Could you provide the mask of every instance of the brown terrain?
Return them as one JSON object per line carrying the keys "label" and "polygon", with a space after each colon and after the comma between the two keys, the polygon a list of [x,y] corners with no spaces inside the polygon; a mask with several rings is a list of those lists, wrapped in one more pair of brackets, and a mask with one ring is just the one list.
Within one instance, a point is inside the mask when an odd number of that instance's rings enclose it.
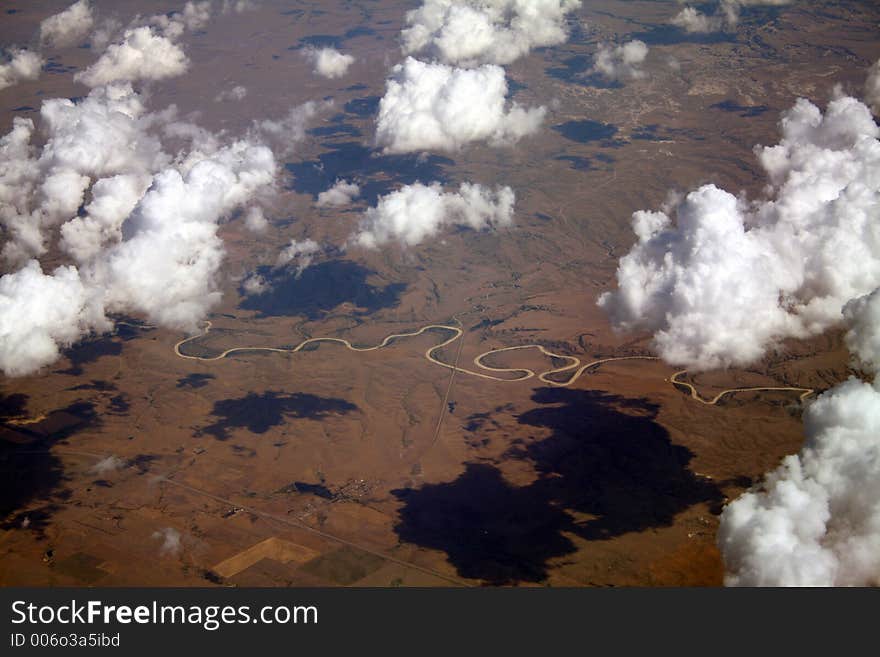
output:
{"label": "brown terrain", "polygon": [[[714,541],[720,509],[802,444],[799,392],[736,392],[706,406],[669,381],[676,369],[653,359],[599,364],[566,388],[537,380],[493,381],[431,364],[424,353],[452,335],[436,329],[360,354],[334,343],[313,344],[296,353],[238,352],[216,362],[179,358],[174,346],[186,337],[122,317],[116,332],[85,341],[40,375],[0,379],[0,501],[0,582],[4,585],[353,585],[362,586],[541,585],[547,586],[720,585],[724,570]],[[151,87],[151,109],[175,103],[209,129],[241,132],[254,119],[280,116],[292,105],[332,95],[335,106],[312,123],[315,130],[291,156],[267,234],[254,238],[235,216],[220,230],[227,247],[222,303],[211,316],[212,332],[182,345],[181,353],[205,358],[235,347],[291,348],[310,337],[339,337],[360,348],[432,324],[462,324],[463,336],[434,354],[441,361],[475,371],[474,357],[497,348],[533,344],[586,361],[652,353],[648,336],[615,334],[595,303],[633,239],[628,219],[635,210],[660,207],[670,190],[686,191],[708,181],[758,197],[765,182],[751,147],[776,142],[779,113],[803,95],[823,105],[837,82],[858,93],[866,67],[880,55],[880,9],[868,2],[799,2],[792,7],[747,11],[735,36],[691,38],[663,26],[676,2],[590,2],[577,14],[583,25],[566,44],[534,52],[507,68],[520,104],[551,106],[543,132],[513,148],[472,147],[460,153],[370,158],[373,115],[389,65],[400,59],[396,40],[409,2],[268,3],[237,18],[219,17],[183,42],[194,64],[187,75]],[[413,248],[356,249],[317,261],[297,279],[278,280],[269,298],[244,298],[238,290],[242,276],[272,262],[291,237],[342,243],[377,195],[416,179],[510,185],[517,193],[515,226],[496,232],[453,231]],[[737,387],[796,387],[823,390],[850,374],[841,335],[832,333],[811,341],[786,343],[753,369],[683,375],[706,398]],[[584,76],[597,40],[643,38],[650,47],[646,79],[610,88]],[[45,74],[0,93],[3,133],[42,98],[85,94],[67,75]],[[315,35],[335,35],[359,60],[341,81],[315,78],[294,48]],[[360,180],[366,197],[343,211],[314,208],[314,197],[339,177]],[[547,371],[568,363],[531,349],[490,354],[486,366]],[[2,44],[33,32],[47,3],[17,3],[22,13],[0,19]],[[242,103],[215,104],[214,94],[237,83],[249,87]],[[86,49],[63,51],[63,66],[83,67],[95,57]],[[180,535],[179,544],[162,549],[169,528]],[[119,15],[135,14],[135,3],[119,3]]]}

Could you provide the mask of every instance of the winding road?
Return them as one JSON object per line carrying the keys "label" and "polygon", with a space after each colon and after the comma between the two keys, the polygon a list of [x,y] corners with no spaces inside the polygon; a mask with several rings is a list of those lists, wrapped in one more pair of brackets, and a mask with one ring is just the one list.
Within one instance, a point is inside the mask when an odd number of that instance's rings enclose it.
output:
{"label": "winding road", "polygon": [[[353,352],[368,352],[382,349],[397,339],[419,336],[429,331],[442,331],[452,333],[451,337],[425,351],[424,356],[429,362],[458,373],[498,382],[509,383],[524,381],[536,377],[543,383],[555,387],[567,387],[572,385],[586,372],[605,363],[632,360],[661,360],[654,356],[641,355],[603,358],[584,363],[576,356],[557,354],[538,344],[520,345],[489,350],[475,357],[472,362],[480,371],[464,368],[458,365],[459,350],[455,364],[443,362],[435,356],[436,352],[460,339],[464,332],[461,327],[447,324],[431,324],[412,332],[391,334],[375,345],[366,347],[353,346],[347,339],[331,337],[309,338],[290,348],[262,347],[236,347],[228,349],[215,356],[200,356],[185,354],[180,350],[183,346],[208,334],[212,326],[211,321],[206,321],[204,332],[181,340],[174,345],[174,352],[179,358],[207,362],[218,361],[237,353],[258,351],[290,354],[299,352],[308,345],[326,342],[341,344]],[[526,349],[536,349],[542,354],[551,358],[570,361],[566,365],[538,373],[528,368],[499,368],[485,364],[484,359],[496,354]],[[673,385],[685,387],[693,399],[705,405],[716,405],[724,396],[738,392],[783,391],[801,392],[799,398],[802,402],[808,396],[814,393],[814,389],[793,387],[742,387],[725,389],[708,399],[701,396],[693,385],[678,379],[688,371],[683,370],[673,373],[669,380]],[[555,380],[549,377],[568,372],[572,373],[564,380]],[[514,377],[502,377],[495,374],[514,374]]]}

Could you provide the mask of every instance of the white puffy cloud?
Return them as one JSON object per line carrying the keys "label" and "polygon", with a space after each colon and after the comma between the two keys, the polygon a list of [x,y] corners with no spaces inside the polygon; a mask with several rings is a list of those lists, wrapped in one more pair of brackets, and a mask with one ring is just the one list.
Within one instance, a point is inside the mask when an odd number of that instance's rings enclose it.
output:
{"label": "white puffy cloud", "polygon": [[[805,445],[799,454],[787,457],[776,470],[768,474],[759,488],[749,491],[727,506],[721,517],[718,540],[726,564],[726,584],[750,586],[880,586],[880,409],[880,380],[872,384],[851,378],[821,395],[804,413]],[[845,313],[850,329],[846,337],[851,352],[875,377],[880,371],[880,289],[847,304]]]}
{"label": "white puffy cloud", "polygon": [[[78,103],[65,98],[44,101],[40,113],[46,140],[38,158],[30,142],[34,126],[30,120],[16,119],[13,130],[0,143],[0,162],[4,164],[0,179],[0,223],[8,234],[2,253],[9,262],[20,263],[44,252],[45,230],[74,217],[85,199],[85,193],[94,179],[129,173],[142,179],[168,161],[157,138],[147,132],[155,117],[146,115],[140,97],[127,85],[99,87]],[[82,225],[96,225],[83,219]],[[108,220],[106,212],[102,212],[103,221]]]}
{"label": "white puffy cloud", "polygon": [[253,133],[260,139],[266,140],[271,143],[274,151],[281,157],[291,153],[295,145],[304,139],[309,122],[319,114],[332,108],[334,103],[330,100],[318,102],[310,101],[294,107],[282,119],[266,119],[255,121],[253,125]]}
{"label": "white puffy cloud", "polygon": [[217,233],[219,220],[247,202],[257,191],[273,182],[276,170],[275,158],[268,148],[245,141],[238,141],[179,169],[169,168],[154,176],[153,183],[123,227],[123,240],[106,251],[88,269],[89,278],[103,288],[108,309],[115,312],[133,312],[143,314],[151,321],[175,329],[193,331],[209,309],[219,301],[216,279],[225,251]]}
{"label": "white puffy cloud", "polygon": [[509,64],[536,47],[555,45],[567,40],[566,15],[580,6],[580,0],[426,0],[420,7],[407,13],[406,20],[407,26],[401,33],[403,54],[425,53],[443,63],[470,67],[485,64]]}
{"label": "white puffy cloud", "polygon": [[99,254],[108,243],[122,241],[122,224],[131,214],[142,197],[151,181],[150,175],[121,174],[115,176],[99,179],[91,188],[91,202],[85,206],[85,215],[75,217],[61,226],[61,248],[71,255],[78,264],[86,263]]}
{"label": "white puffy cloud", "polygon": [[608,44],[599,44],[592,71],[602,75],[609,80],[639,79],[646,76],[641,67],[647,56],[649,50],[647,45],[639,40],[632,40],[616,47]]}
{"label": "white puffy cloud", "polygon": [[[273,187],[278,165],[271,150],[252,137],[227,143],[197,126],[177,121],[174,110],[146,113],[141,97],[127,85],[97,87],[83,100],[54,99],[45,101],[40,114],[46,139],[40,150],[30,143],[34,127],[32,120],[16,118],[12,131],[0,140],[0,215],[6,239],[4,254],[14,264],[25,263],[21,269],[0,278],[4,321],[0,327],[0,367],[8,376],[30,373],[58,358],[59,350],[91,332],[110,329],[107,313],[132,313],[145,316],[151,322],[176,329],[193,331],[219,297],[217,278],[225,250],[217,234],[220,221]],[[62,253],[67,253],[77,266],[63,266],[45,275],[37,261],[26,258],[43,253],[49,239],[57,239]],[[174,157],[163,151],[162,138],[172,139],[178,151]],[[28,321],[11,320],[24,313]]]}
{"label": "white puffy cloud", "polygon": [[386,92],[380,102],[376,128],[376,142],[387,154],[431,150],[456,150],[469,143],[483,141],[493,145],[510,144],[538,130],[546,112],[544,107],[526,109],[515,103],[506,103],[507,85],[504,71],[500,66],[488,65],[475,69],[462,69],[439,64],[429,64],[410,58],[395,67],[386,83]]}
{"label": "white puffy cloud", "polygon": [[298,277],[311,263],[315,255],[321,251],[321,246],[315,241],[309,238],[299,241],[292,239],[288,246],[282,250],[277,259],[276,267],[284,267],[294,263],[296,268],[296,276]]}
{"label": "white puffy cloud", "polygon": [[308,47],[302,50],[303,56],[311,62],[313,66],[313,72],[317,75],[331,79],[338,78],[344,76],[355,59],[353,56],[342,53],[336,49],[331,47],[318,48]]}
{"label": "white puffy cloud", "polygon": [[[672,18],[671,23],[680,27],[684,30],[691,33],[707,33],[720,31],[724,29],[734,28],[738,23],[742,7],[757,6],[781,6],[789,4],[794,0],[720,0],[711,14],[706,14],[691,7],[686,7]],[[686,0],[678,0],[682,2]]]}
{"label": "white puffy cloud", "polygon": [[376,207],[368,209],[365,213],[356,234],[352,236],[352,242],[364,247],[373,248],[393,240],[408,246],[415,245],[432,236],[448,225],[461,225],[477,230],[508,225],[512,224],[515,193],[508,187],[499,187],[494,192],[477,184],[464,183],[457,192],[445,192],[440,184],[436,182],[429,185],[418,183],[407,185],[380,198]]}
{"label": "white puffy cloud", "polygon": [[221,13],[225,14],[230,13],[242,13],[256,9],[259,5],[253,0],[224,0],[221,9]]}
{"label": "white puffy cloud", "polygon": [[40,168],[35,155],[35,150],[30,143],[34,128],[33,120],[19,117],[14,117],[12,130],[0,139],[0,202],[0,221],[6,234],[7,241],[3,251],[14,260],[23,260],[42,249],[42,236],[38,222],[30,219],[31,200],[40,175]]}
{"label": "white puffy cloud", "polygon": [[[620,327],[651,329],[662,358],[695,369],[747,364],[761,357],[767,347],[785,336],[810,336],[839,323],[847,324],[846,344],[859,365],[876,378],[880,369],[880,188],[880,132],[867,107],[852,97],[837,97],[823,113],[803,98],[782,116],[780,144],[755,150],[769,180],[766,199],[751,202],[709,185],[687,195],[672,212],[638,212],[633,216],[637,243],[621,261],[617,274],[620,289],[599,299]],[[729,585],[793,586],[880,585],[880,379],[870,383],[852,377],[819,396],[804,412],[805,444],[800,453],[788,457],[756,487],[729,504],[722,513],[718,536]]]}
{"label": "white puffy cloud", "polygon": [[160,555],[167,556],[174,556],[179,553],[181,546],[181,535],[179,531],[171,527],[167,527],[153,533],[152,538],[157,539],[161,539],[162,543],[159,549]]}
{"label": "white puffy cloud", "polygon": [[50,171],[68,169],[84,175],[99,177],[126,172],[148,172],[168,159],[162,152],[159,140],[148,132],[156,117],[146,114],[142,99],[128,84],[104,86],[94,90],[78,103],[66,98],[48,100],[43,103],[40,113],[48,138],[40,155],[41,166]]}
{"label": "white puffy cloud", "polygon": [[60,355],[59,348],[69,346],[91,330],[110,328],[101,308],[74,266],[60,267],[50,275],[44,274],[38,262],[32,259],[17,272],[0,276],[0,369],[9,376],[28,374],[56,360]]}
{"label": "white puffy cloud", "polygon": [[685,7],[670,20],[672,24],[681,28],[688,33],[707,33],[719,31],[724,27],[724,19],[723,15],[707,15],[691,7]]}
{"label": "white puffy cloud", "polygon": [[247,95],[247,90],[245,86],[237,85],[230,89],[220,92],[215,97],[215,102],[238,101],[243,100]]}
{"label": "white puffy cloud", "polygon": [[34,80],[38,78],[43,64],[42,57],[37,53],[24,49],[15,49],[10,51],[7,62],[0,63],[0,90],[14,85],[23,80]]}
{"label": "white puffy cloud", "polygon": [[252,232],[257,233],[265,232],[269,225],[269,223],[265,216],[261,206],[252,206],[245,212],[244,219],[246,228]]}
{"label": "white puffy cloud", "polygon": [[187,31],[195,31],[203,28],[209,21],[211,17],[211,4],[208,0],[198,1],[189,0],[184,6],[182,11],[172,13],[171,15],[161,14],[152,17],[151,23],[157,27],[166,38],[173,39],[178,39]]}
{"label": "white puffy cloud", "polygon": [[866,103],[870,105],[874,114],[880,114],[880,59],[870,67],[867,78],[865,83],[864,96]]}
{"label": "white puffy cloud", "polygon": [[125,466],[126,461],[114,455],[110,455],[97,463],[89,470],[99,475],[103,475],[117,470]]}
{"label": "white puffy cloud", "polygon": [[142,26],[126,30],[120,42],[111,44],[99,59],[88,68],[76,74],[73,79],[91,87],[122,81],[158,80],[181,75],[188,69],[189,61],[182,49],[169,38],[158,33],[151,26]]}
{"label": "white puffy cloud", "polygon": [[246,295],[259,295],[268,291],[271,287],[262,275],[254,273],[245,278],[242,283],[242,288]]}
{"label": "white puffy cloud", "polygon": [[337,180],[335,184],[330,188],[320,193],[315,204],[319,207],[339,207],[348,205],[360,195],[360,187],[355,183],[349,182],[345,180]]}
{"label": "white puffy cloud", "polygon": [[812,336],[841,321],[844,304],[880,286],[880,225],[874,220],[880,203],[880,132],[867,107],[854,98],[842,97],[831,101],[824,116],[817,106],[801,98],[781,120],[782,139],[778,145],[756,149],[759,161],[769,176],[768,198],[751,202],[709,184],[690,194],[670,212],[636,212],[632,222],[638,241],[620,261],[617,273],[619,290],[602,295],[599,302],[620,329],[652,331],[657,352],[669,362],[697,369],[749,364],[759,358],[767,348],[783,338]]}
{"label": "white puffy cloud", "polygon": [[88,33],[94,22],[91,5],[88,0],[79,0],[66,9],[43,20],[40,25],[40,43],[57,47],[65,47],[74,45]]}

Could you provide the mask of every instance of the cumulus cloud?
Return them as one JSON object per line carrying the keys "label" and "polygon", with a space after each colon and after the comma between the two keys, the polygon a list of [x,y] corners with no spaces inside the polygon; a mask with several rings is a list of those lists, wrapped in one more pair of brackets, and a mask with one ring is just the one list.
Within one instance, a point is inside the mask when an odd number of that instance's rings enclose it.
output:
{"label": "cumulus cloud", "polygon": [[8,54],[8,60],[0,64],[0,90],[14,85],[23,80],[34,80],[38,78],[43,64],[42,57],[37,53],[24,49],[13,49]]}
{"label": "cumulus cloud", "polygon": [[262,275],[254,273],[245,278],[242,283],[242,288],[246,295],[259,295],[268,291],[271,287]]}
{"label": "cumulus cloud", "polygon": [[94,20],[92,9],[88,0],[80,0],[59,13],[51,16],[42,21],[40,25],[40,43],[57,47],[65,47],[74,45],[87,34],[92,27]]}
{"label": "cumulus cloud", "polygon": [[320,193],[315,204],[319,207],[337,207],[349,205],[355,199],[360,196],[360,188],[357,184],[343,180],[337,180],[335,184],[330,188]]}
{"label": "cumulus cloud", "polygon": [[376,144],[389,153],[435,150],[454,151],[469,143],[484,141],[493,145],[510,144],[538,130],[546,112],[544,107],[526,109],[515,103],[506,103],[507,85],[504,71],[500,66],[488,65],[475,69],[462,69],[439,64],[429,64],[410,58],[395,67],[386,83],[386,92],[380,102],[376,130]]}
{"label": "cumulus cloud", "polygon": [[[787,457],[776,470],[767,475],[760,488],[746,493],[726,507],[721,517],[718,540],[727,570],[725,581],[728,585],[765,586],[880,586],[880,409],[880,380],[872,384],[852,378],[821,395],[804,413],[805,445],[799,454]],[[850,328],[845,340],[854,356],[876,377],[880,363],[880,289],[847,304],[845,314]]]}
{"label": "cumulus cloud", "polygon": [[240,101],[244,99],[247,95],[247,90],[245,86],[237,85],[230,89],[220,92],[215,97],[215,102]]}
{"label": "cumulus cloud", "polygon": [[85,206],[85,215],[72,218],[61,226],[61,248],[81,264],[88,262],[101,252],[108,243],[119,242],[122,238],[122,225],[131,214],[144,194],[151,181],[150,175],[122,174],[100,179],[91,188],[91,202]]}
{"label": "cumulus cloud", "polygon": [[592,71],[601,75],[611,81],[643,78],[645,74],[641,67],[647,56],[649,50],[647,45],[639,40],[632,40],[616,47],[608,44],[599,44]]}
{"label": "cumulus cloud", "polygon": [[691,7],[685,7],[671,19],[671,23],[689,33],[708,33],[722,30],[725,23],[723,14],[715,15],[707,15]]}
{"label": "cumulus cloud", "polygon": [[115,456],[114,454],[103,459],[94,465],[90,470],[90,471],[100,475],[103,475],[117,470],[121,468],[125,465],[125,460]]}
{"label": "cumulus cloud", "polygon": [[121,33],[122,23],[116,18],[109,17],[102,20],[100,24],[92,33],[89,39],[89,44],[92,51],[102,53],[111,42]]}
{"label": "cumulus cloud", "polygon": [[177,39],[187,31],[195,31],[204,28],[211,18],[211,3],[207,0],[196,2],[191,0],[186,3],[182,11],[176,12],[169,15],[163,14],[155,15],[150,22],[157,27],[166,38]]}
{"label": "cumulus cloud", "polygon": [[[28,374],[54,361],[61,350],[89,333],[110,329],[109,313],[135,313],[170,329],[193,330],[220,296],[216,279],[225,251],[217,233],[220,221],[273,186],[278,167],[272,150],[250,137],[227,143],[197,126],[177,121],[174,110],[146,113],[141,97],[128,84],[96,88],[83,100],[53,99],[43,102],[40,115],[46,139],[40,150],[30,143],[35,124],[29,119],[16,118],[11,132],[0,139],[0,217],[5,235],[4,256],[22,268],[1,278],[3,323],[0,327],[0,368],[8,375]],[[27,259],[44,253],[52,237],[75,263],[45,274],[37,261]],[[163,152],[163,138],[173,139],[178,151],[174,157]],[[179,148],[182,138],[189,148]]]}
{"label": "cumulus cloud", "polygon": [[330,101],[309,101],[293,108],[281,119],[264,119],[253,122],[253,133],[259,138],[270,142],[275,152],[281,157],[291,153],[295,145],[304,139],[309,122],[319,114],[332,108],[334,103]]}
{"label": "cumulus cloud", "polygon": [[427,0],[418,8],[406,14],[406,27],[401,34],[403,54],[423,53],[443,63],[469,67],[485,64],[506,65],[527,54],[532,48],[563,43],[567,38],[566,15],[580,6],[580,0]]}
{"label": "cumulus cloud", "polygon": [[0,222],[8,234],[2,255],[13,264],[44,253],[44,230],[73,217],[83,202],[85,193],[93,179],[122,174],[130,174],[142,177],[168,161],[157,138],[149,134],[148,129],[154,118],[146,115],[140,98],[127,84],[96,89],[78,103],[68,99],[51,99],[44,102],[40,113],[46,140],[38,158],[30,142],[34,127],[30,120],[16,118],[13,129],[0,143],[0,161],[4,165],[0,177]]}
{"label": "cumulus cloud", "polygon": [[300,241],[293,239],[285,249],[281,251],[277,259],[276,267],[284,267],[294,265],[296,270],[297,277],[310,265],[315,255],[319,253],[322,249],[318,243],[311,239],[307,239]]}
{"label": "cumulus cloud", "polygon": [[182,49],[172,42],[168,37],[158,33],[149,25],[126,30],[120,42],[111,44],[100,58],[87,69],[76,74],[73,79],[91,87],[122,81],[159,80],[182,75],[188,69],[189,61]]}
{"label": "cumulus cloud", "polygon": [[265,216],[261,207],[257,206],[252,206],[245,212],[244,219],[246,228],[252,232],[257,233],[265,232],[269,225],[269,223]]}
{"label": "cumulus cloud", "polygon": [[710,33],[733,28],[738,24],[742,8],[753,6],[781,6],[789,4],[794,0],[720,0],[711,14],[706,14],[691,7],[686,7],[672,18],[671,23],[690,33]]}
{"label": "cumulus cloud", "polygon": [[161,539],[162,543],[159,549],[160,555],[167,556],[174,556],[180,551],[181,545],[181,535],[179,531],[171,527],[167,527],[152,533],[152,539]]}
{"label": "cumulus cloud", "polygon": [[197,154],[180,169],[170,167],[154,176],[152,185],[123,227],[123,240],[106,251],[89,269],[89,276],[104,289],[107,307],[114,312],[133,312],[145,315],[149,321],[180,330],[194,331],[207,311],[221,299],[216,280],[225,251],[217,233],[219,220],[247,202],[257,190],[272,184],[277,164],[269,148],[244,141],[237,141],[211,154]]}
{"label": "cumulus cloud", "polygon": [[357,232],[352,238],[352,242],[364,247],[373,248],[394,240],[408,246],[416,245],[425,239],[434,235],[448,225],[459,225],[478,230],[510,225],[513,221],[514,193],[509,187],[499,187],[494,192],[477,184],[464,183],[457,192],[445,192],[439,182],[428,185],[417,183],[405,186],[380,198],[376,207],[368,209],[364,215]]}
{"label": "cumulus cloud", "polygon": [[14,376],[28,374],[56,360],[60,355],[60,347],[67,347],[92,330],[108,329],[110,325],[106,319],[100,304],[82,280],[76,268],[71,266],[57,268],[51,275],[44,274],[38,262],[32,259],[19,271],[0,277],[0,367],[6,375]]}
{"label": "cumulus cloud", "polygon": [[880,133],[867,107],[852,97],[833,99],[824,115],[817,106],[801,98],[781,120],[782,139],[778,145],[755,150],[769,178],[768,198],[752,202],[711,185],[702,186],[668,211],[639,211],[632,217],[637,243],[620,261],[617,273],[618,291],[603,294],[599,301],[619,329],[652,331],[657,352],[669,362],[698,370],[752,363],[769,347],[785,337],[808,337],[841,322],[844,304],[880,286],[880,229],[874,219],[880,199]]}
{"label": "cumulus cloud", "polygon": [[342,53],[336,49],[331,47],[318,48],[308,47],[302,50],[303,56],[312,63],[314,73],[323,77],[332,79],[344,76],[355,59],[353,56]]}

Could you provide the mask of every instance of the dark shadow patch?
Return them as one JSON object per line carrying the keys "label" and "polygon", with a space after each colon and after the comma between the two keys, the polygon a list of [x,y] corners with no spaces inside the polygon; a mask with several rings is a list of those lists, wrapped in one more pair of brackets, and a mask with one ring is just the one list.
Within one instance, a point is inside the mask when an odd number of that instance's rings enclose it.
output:
{"label": "dark shadow patch", "polygon": [[345,91],[360,91],[368,89],[368,85],[362,83],[358,83],[345,88]]}
{"label": "dark shadow patch", "polygon": [[328,488],[321,484],[312,484],[305,482],[295,482],[283,488],[280,492],[289,493],[310,494],[324,499],[333,500],[336,496]]}
{"label": "dark shadow patch", "polygon": [[743,118],[759,116],[767,112],[770,108],[765,105],[748,106],[740,104],[730,99],[711,105],[710,108],[720,110],[727,112],[734,113]]}
{"label": "dark shadow patch", "polygon": [[511,78],[508,78],[507,83],[508,89],[508,93],[507,97],[512,98],[520,91],[528,89],[528,86]]}
{"label": "dark shadow patch", "polygon": [[[15,513],[5,518],[0,524],[0,529],[5,531],[14,530],[22,530],[34,532],[38,538],[45,538],[45,531],[49,526],[52,516],[57,509],[55,505],[49,505]],[[0,511],[3,507],[2,502],[0,502]]]}
{"label": "dark shadow patch", "polygon": [[[40,442],[24,443],[11,442],[0,436],[0,517],[6,518],[37,500],[49,500],[64,480],[64,476],[61,461],[48,450],[48,445]],[[9,520],[10,525],[21,527],[25,517],[30,517],[32,512],[26,511]],[[44,524],[49,519],[44,517]]]}
{"label": "dark shadow patch", "polygon": [[619,80],[610,80],[601,74],[592,72],[594,60],[592,56],[584,55],[575,55],[560,61],[561,66],[556,66],[546,69],[545,73],[550,77],[569,83],[587,87],[602,89],[618,89],[624,86]]}
{"label": "dark shadow patch", "polygon": [[83,365],[94,362],[104,356],[116,356],[122,353],[122,344],[111,337],[102,336],[86,340],[75,346],[65,351],[64,355],[70,363],[70,367],[63,370],[57,370],[56,373],[74,376],[79,376],[83,374]]}
{"label": "dark shadow patch", "polygon": [[316,160],[286,163],[286,169],[294,176],[290,187],[298,193],[309,194],[315,198],[340,179],[382,178],[371,180],[361,186],[361,196],[367,204],[373,205],[379,196],[386,194],[401,185],[412,184],[418,181],[438,181],[445,184],[450,182],[444,168],[456,164],[452,159],[436,155],[421,157],[417,154],[399,155],[381,155],[357,142],[324,143],[329,150],[320,154]]}
{"label": "dark shadow patch", "polygon": [[24,106],[20,106],[12,109],[13,112],[32,112],[36,110],[34,108],[30,106],[25,105]]}
{"label": "dark shadow patch", "polygon": [[553,130],[557,132],[567,139],[581,143],[587,143],[608,140],[614,136],[618,131],[617,127],[612,125],[596,121],[586,119],[570,121],[554,126]]}
{"label": "dark shadow patch", "polygon": [[319,48],[330,47],[339,49],[342,43],[342,37],[332,35],[320,34],[315,35],[311,35],[300,38],[297,46],[291,46],[289,49],[293,50],[308,46]]}
{"label": "dark shadow patch", "polygon": [[[530,461],[539,476],[533,483],[522,487],[511,486],[494,465],[467,463],[465,472],[453,481],[391,492],[403,503],[395,530],[402,541],[445,552],[461,577],[479,579],[493,585],[545,581],[550,560],[576,551],[566,533],[576,534],[588,540],[600,540],[671,524],[676,514],[698,503],[708,503],[717,509],[723,498],[718,485],[696,476],[687,469],[693,454],[686,448],[672,444],[668,432],[655,421],[658,407],[644,399],[632,399],[591,391],[541,387],[531,398],[540,406],[516,417],[520,424],[550,429],[550,437],[532,442],[520,441],[505,456]],[[470,415],[468,431],[487,431],[493,422],[487,412]],[[591,517],[585,521],[576,521],[570,510]]]}
{"label": "dark shadow patch", "polygon": [[357,410],[357,406],[343,399],[321,397],[306,393],[296,393],[290,394],[274,391],[268,391],[258,394],[253,392],[241,398],[216,401],[211,414],[219,419],[215,422],[201,429],[200,433],[206,433],[220,440],[227,440],[231,429],[242,428],[256,434],[266,433],[270,428],[282,425],[289,419],[303,419],[322,420],[329,415],[347,413]]}
{"label": "dark shadow patch", "polygon": [[577,156],[557,156],[554,160],[568,162],[573,169],[578,170],[588,170],[592,168],[591,159],[589,158]]}
{"label": "dark shadow patch", "polygon": [[10,395],[0,394],[0,422],[11,419],[25,417],[29,396],[21,393],[14,393]]}
{"label": "dark shadow patch", "polygon": [[648,124],[650,125],[641,126],[635,129],[631,133],[631,138],[637,140],[656,141],[662,139],[659,134],[659,124]]}
{"label": "dark shadow patch", "polygon": [[128,460],[125,466],[127,468],[134,468],[139,476],[145,474],[150,471],[149,470],[152,463],[159,460],[162,458],[156,455],[144,454],[140,454]]}
{"label": "dark shadow patch", "polygon": [[[23,523],[27,524],[27,528],[40,531],[45,527],[54,508],[52,503],[35,510],[23,510],[35,501],[62,501],[68,493],[60,488],[65,480],[61,461],[49,451],[53,444],[65,440],[87,427],[97,425],[99,421],[94,404],[87,402],[78,402],[52,412],[38,422],[22,425],[4,424],[0,429],[0,517],[5,518],[17,512],[9,522],[21,528]],[[27,397],[19,394],[0,396],[0,412],[4,421],[28,416],[26,408]]]}
{"label": "dark shadow patch", "polygon": [[176,385],[177,388],[197,389],[207,386],[208,382],[216,378],[215,375],[207,373],[193,373],[178,379]]}
{"label": "dark shadow patch", "polygon": [[344,105],[344,111],[349,114],[355,115],[361,117],[370,117],[377,113],[381,99],[381,96],[367,96],[369,97],[358,98],[351,100]]}
{"label": "dark shadow patch", "polygon": [[102,392],[108,392],[117,390],[117,386],[110,382],[102,380],[94,380],[89,383],[81,384],[67,389],[72,391],[91,390]]}
{"label": "dark shadow patch", "polygon": [[354,314],[369,314],[381,309],[395,307],[399,302],[399,297],[406,287],[405,283],[392,283],[384,286],[371,284],[368,280],[375,272],[351,261],[338,259],[323,262],[310,266],[297,276],[295,271],[283,268],[261,267],[256,271],[270,283],[270,289],[261,294],[244,296],[239,307],[248,310],[257,311],[262,317],[293,316],[305,316],[311,319],[319,319],[343,303],[350,303],[361,309]]}
{"label": "dark shadow patch", "polygon": [[50,57],[45,63],[43,67],[44,71],[51,74],[67,75],[76,71],[78,67],[65,65],[58,61],[57,57]]}
{"label": "dark shadow patch", "polygon": [[512,450],[511,455],[530,459],[543,476],[533,485],[542,495],[566,508],[592,515],[596,518],[578,526],[577,533],[590,540],[611,538],[622,534],[671,525],[676,514],[698,503],[720,504],[723,497],[716,484],[697,477],[687,467],[694,454],[685,447],[673,444],[667,431],[654,421],[659,407],[643,399],[630,399],[594,391],[542,387],[531,398],[542,406],[520,415],[517,420],[524,425],[549,428],[552,436],[525,447]]}
{"label": "dark shadow patch", "polygon": [[333,137],[341,135],[351,137],[359,137],[363,135],[357,127],[350,124],[341,123],[336,125],[324,126],[308,130],[307,133],[313,136],[320,137]]}
{"label": "dark shadow patch", "polygon": [[113,333],[122,340],[127,341],[140,337],[145,332],[155,330],[154,327],[150,326],[138,321],[133,318],[123,317],[118,319]]}
{"label": "dark shadow patch", "polygon": [[118,415],[126,415],[130,409],[130,404],[128,396],[124,394],[120,394],[111,398],[108,409],[111,414]]}
{"label": "dark shadow patch", "polygon": [[708,45],[736,41],[736,34],[727,32],[697,33],[689,33],[676,26],[667,24],[653,26],[644,31],[632,33],[624,39],[628,41],[633,39],[640,40],[649,45],[670,45],[690,43],[695,44],[704,44]]}
{"label": "dark shadow patch", "polygon": [[365,26],[358,26],[348,30],[343,37],[345,39],[351,39],[364,36],[372,36],[376,34],[375,30],[369,27]]}
{"label": "dark shadow patch", "polygon": [[427,484],[418,489],[400,489],[391,491],[403,504],[395,530],[401,540],[427,548],[443,551],[462,577],[482,580],[488,584],[499,585],[521,582],[540,582],[547,578],[547,560],[575,552],[575,545],[560,532],[572,529],[571,517],[561,509],[550,506],[548,500],[534,494],[530,487],[520,488],[510,486],[494,466],[468,463],[463,474],[450,483]]}

